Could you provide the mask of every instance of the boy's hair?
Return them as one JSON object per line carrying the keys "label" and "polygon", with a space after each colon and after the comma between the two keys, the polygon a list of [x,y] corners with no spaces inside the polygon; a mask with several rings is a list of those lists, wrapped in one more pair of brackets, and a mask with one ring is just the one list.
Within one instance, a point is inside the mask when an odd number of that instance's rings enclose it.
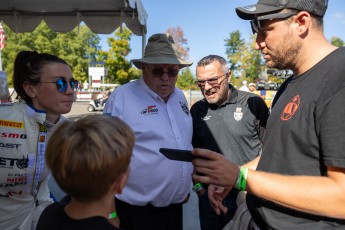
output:
{"label": "boy's hair", "polygon": [[118,118],[104,115],[91,115],[75,121],[67,121],[61,124],[51,135],[48,143],[45,156],[47,165],[52,171],[54,177],[61,188],[68,194],[75,199],[81,202],[87,202],[97,200],[106,194],[114,183],[122,174],[127,172],[129,165],[135,139],[133,131],[128,125]]}

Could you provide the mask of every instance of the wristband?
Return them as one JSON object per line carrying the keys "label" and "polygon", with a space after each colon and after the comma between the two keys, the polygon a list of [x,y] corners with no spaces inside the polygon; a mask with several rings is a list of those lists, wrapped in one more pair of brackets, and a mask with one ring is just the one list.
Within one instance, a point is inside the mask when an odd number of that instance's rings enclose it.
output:
{"label": "wristband", "polygon": [[195,192],[197,192],[203,189],[202,183],[197,183],[193,186],[192,190]]}
{"label": "wristband", "polygon": [[117,217],[117,213],[115,210],[114,212],[108,215],[108,219],[113,219]]}
{"label": "wristband", "polygon": [[240,170],[238,178],[235,186],[236,186],[237,189],[241,191],[245,191],[246,190],[246,186],[248,173],[248,168],[245,167],[241,167]]}

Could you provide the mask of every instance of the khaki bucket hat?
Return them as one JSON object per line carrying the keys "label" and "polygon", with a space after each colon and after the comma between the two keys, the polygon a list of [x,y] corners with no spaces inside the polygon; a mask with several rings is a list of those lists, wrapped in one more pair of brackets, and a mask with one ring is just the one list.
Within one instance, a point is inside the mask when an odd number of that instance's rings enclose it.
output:
{"label": "khaki bucket hat", "polygon": [[184,61],[180,56],[174,43],[173,37],[169,34],[154,34],[148,39],[148,43],[145,49],[144,57],[140,59],[136,59],[130,60],[136,67],[140,69],[142,68],[141,63],[156,64],[175,64],[180,65],[180,68],[190,66],[194,63],[189,61]]}

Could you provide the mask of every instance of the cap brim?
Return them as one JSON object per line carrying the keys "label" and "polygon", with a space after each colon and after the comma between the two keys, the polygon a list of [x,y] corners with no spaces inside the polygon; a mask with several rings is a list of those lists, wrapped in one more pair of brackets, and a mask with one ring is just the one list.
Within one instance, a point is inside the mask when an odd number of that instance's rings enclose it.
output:
{"label": "cap brim", "polygon": [[180,60],[180,59],[165,57],[145,57],[141,59],[132,59],[131,61],[138,69],[142,69],[142,67],[141,63],[154,64],[170,64],[179,65],[180,67],[181,68],[190,66],[194,63],[193,62]]}
{"label": "cap brim", "polygon": [[251,5],[243,7],[240,7],[236,8],[236,12],[238,16],[242,19],[247,20],[251,20],[258,14],[264,14],[280,10],[284,8],[284,7],[271,6],[267,5],[259,4],[254,4],[256,5]]}

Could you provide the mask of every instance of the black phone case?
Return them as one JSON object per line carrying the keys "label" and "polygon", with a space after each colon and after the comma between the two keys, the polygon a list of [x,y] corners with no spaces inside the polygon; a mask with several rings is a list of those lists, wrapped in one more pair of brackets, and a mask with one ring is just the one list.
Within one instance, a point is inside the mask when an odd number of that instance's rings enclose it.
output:
{"label": "black phone case", "polygon": [[172,149],[166,148],[160,148],[159,151],[166,157],[171,160],[182,161],[188,162],[192,162],[192,160],[196,158],[196,156],[192,154],[193,153],[189,150]]}

